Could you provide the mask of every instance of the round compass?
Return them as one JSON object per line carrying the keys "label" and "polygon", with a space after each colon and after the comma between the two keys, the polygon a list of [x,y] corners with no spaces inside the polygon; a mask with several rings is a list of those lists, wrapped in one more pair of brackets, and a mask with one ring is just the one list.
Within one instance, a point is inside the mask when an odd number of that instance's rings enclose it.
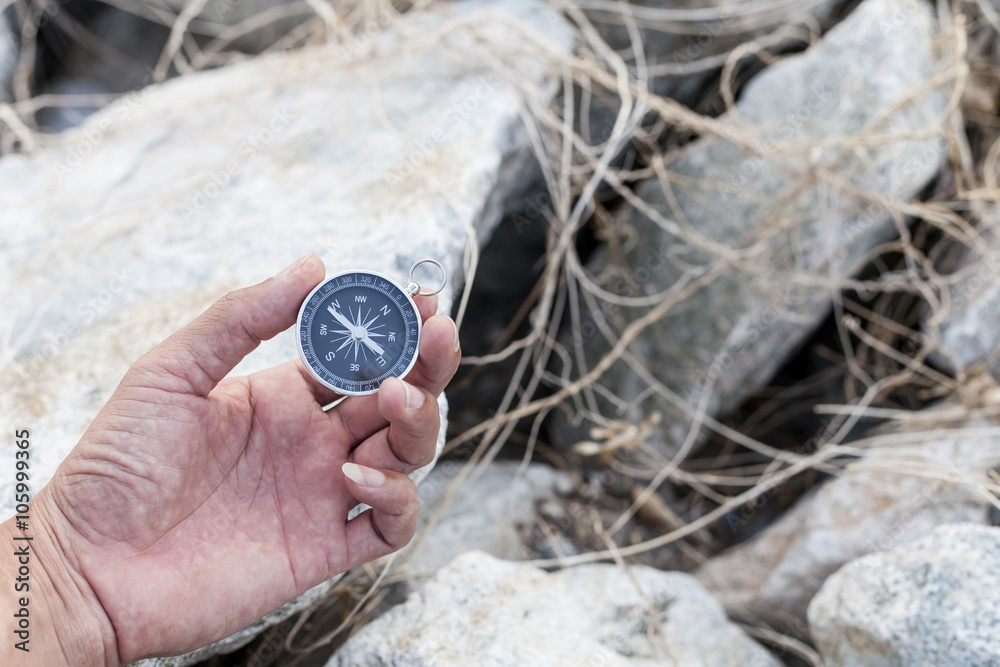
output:
{"label": "round compass", "polygon": [[[387,377],[404,377],[416,363],[421,329],[421,317],[411,295],[436,295],[444,286],[445,271],[439,262],[425,259],[414,264],[410,271],[410,283],[404,288],[383,274],[366,270],[350,270],[333,275],[316,287],[305,299],[298,314],[296,333],[299,352],[308,370],[320,383],[341,394],[358,396],[375,393]],[[413,271],[423,263],[431,263],[441,271],[442,286],[434,291],[422,291],[412,279]]]}

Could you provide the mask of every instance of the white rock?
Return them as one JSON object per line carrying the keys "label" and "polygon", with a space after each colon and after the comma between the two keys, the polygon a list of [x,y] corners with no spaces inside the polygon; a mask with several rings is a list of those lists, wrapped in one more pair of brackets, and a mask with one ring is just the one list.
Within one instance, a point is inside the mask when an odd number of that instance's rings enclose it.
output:
{"label": "white rock", "polygon": [[[441,505],[460,471],[467,465],[464,461],[446,460],[437,464],[424,480],[419,489],[421,509],[416,535],[410,545],[402,550],[397,558],[402,559],[408,579],[432,574],[462,553],[475,550],[503,560],[519,560],[528,556],[523,543],[523,531],[532,529],[537,503],[554,498],[558,490],[566,491],[572,486],[568,476],[544,464],[531,463],[519,474],[520,463],[507,461],[491,463],[479,476],[462,484],[445,506]],[[442,514],[431,523],[431,519],[440,510]]]}
{"label": "white rock", "polygon": [[974,365],[984,365],[996,377],[1000,377],[1000,336],[996,336],[1000,322],[1000,281],[991,271],[985,273],[987,279],[979,283],[983,286],[970,298],[960,312],[942,328],[942,343],[947,349],[949,358],[955,368],[962,368]]}
{"label": "white rock", "polygon": [[[882,200],[911,198],[938,169],[945,151],[943,141],[902,139],[860,147],[814,147],[819,142],[849,141],[874,130],[891,135],[939,131],[946,98],[942,91],[925,85],[935,75],[934,25],[928,6],[911,0],[866,0],[811,49],[764,70],[745,87],[735,109],[722,117],[726,127],[746,137],[760,137],[756,154],[713,135],[696,141],[665,162],[666,185],[654,178],[638,187],[637,194],[662,217],[653,222],[644,211],[628,208],[621,227],[631,235],[620,256],[609,254],[592,263],[599,284],[617,294],[640,297],[676,290],[706,272],[724,252],[705,248],[715,243],[746,265],[729,267],[711,283],[695,292],[642,333],[630,347],[637,368],[621,359],[604,374],[597,397],[603,416],[640,424],[656,411],[666,415],[649,440],[668,457],[674,455],[692,423],[687,413],[649,388],[654,379],[688,403],[716,414],[732,409],[744,399],[748,390],[765,383],[830,311],[830,290],[821,283],[849,277],[867,251],[897,233]],[[583,346],[590,369],[611,348],[597,323],[605,318],[616,335],[649,309],[606,304],[601,314],[589,313],[567,337],[569,346]],[[568,445],[588,437],[589,423],[579,428],[557,428],[555,438]],[[858,199],[843,183],[866,189],[876,200]],[[683,238],[668,228],[688,230]],[[824,171],[844,181],[838,186]]]}
{"label": "white rock", "polygon": [[[887,550],[922,537],[938,525],[957,522],[988,523],[988,505],[972,492],[950,480],[962,474],[980,475],[1000,463],[1000,420],[985,420],[973,423],[936,419],[930,410],[907,428],[879,436],[881,441],[866,452],[859,461],[806,497],[757,537],[709,561],[695,575],[735,616],[765,618],[794,628],[804,619],[808,603],[827,577],[849,561],[869,553]],[[734,511],[728,520],[734,528],[764,506],[770,500],[766,496],[753,509]],[[943,479],[916,476],[910,472],[924,469],[943,473]],[[960,403],[941,406],[941,415],[953,410],[968,411]],[[965,427],[965,434],[953,431]]]}
{"label": "white rock", "polygon": [[439,570],[464,552],[477,551],[499,559],[518,561],[538,556],[524,544],[536,525],[536,509],[543,503],[557,502],[556,493],[569,493],[573,486],[568,476],[544,464],[531,463],[521,472],[519,462],[493,462],[476,478],[468,477],[448,501],[446,497],[459,474],[467,465],[466,461],[440,460],[419,486],[420,508],[415,536],[410,543],[396,554],[385,557],[374,564],[377,571],[390,565],[393,584],[373,614],[377,616],[403,601]]}
{"label": "white rock", "polygon": [[[505,81],[512,73],[546,95],[554,94],[536,55],[512,37],[512,23],[534,32],[552,49],[567,55],[572,37],[561,18],[536,1],[458,3],[393,23],[366,57],[347,62],[338,48],[312,48],[270,56],[154,86],[117,101],[39,152],[0,159],[0,182],[18,185],[0,190],[0,290],[5,318],[0,336],[0,427],[4,433],[26,428],[32,433],[32,492],[45,484],[135,359],[231,289],[258,282],[309,251],[320,251],[330,272],[356,267],[375,269],[403,281],[413,260],[430,255],[443,262],[452,280],[441,296],[441,312],[448,312],[462,279],[462,256],[471,233],[483,243],[507,207],[538,174],[521,118],[519,93]],[[291,330],[260,347],[234,371],[241,375],[297,356]],[[165,664],[182,665],[243,644],[254,635],[245,631],[226,643]],[[0,474],[0,519],[13,514],[12,476]],[[13,439],[0,440],[0,470],[13,470]],[[269,625],[316,598],[315,591],[264,620]],[[436,41],[423,39],[456,17],[465,19]]]}
{"label": "white rock", "polygon": [[1000,528],[969,525],[950,525],[937,528],[928,536],[911,544],[855,560],[830,577],[808,608],[811,631],[828,667],[890,667],[916,665],[961,665],[965,667],[983,667],[1000,665]]}
{"label": "white rock", "polygon": [[476,665],[482,667],[589,665],[651,667],[655,665],[769,667],[781,665],[774,657],[728,621],[722,609],[691,576],[681,573],[660,571],[644,566],[633,566],[629,572],[612,565],[581,566],[549,574],[530,565],[498,560],[477,551],[460,556],[406,601],[361,629],[332,658],[327,667],[392,664],[396,667],[438,667]]}
{"label": "white rock", "polygon": [[1000,380],[1000,265],[996,262],[1000,254],[1000,210],[994,207],[981,207],[980,211],[985,224],[979,229],[985,248],[966,252],[959,268],[951,278],[955,281],[950,291],[950,311],[940,324],[942,350],[934,355],[934,361],[952,372],[977,367],[990,373],[995,379]]}

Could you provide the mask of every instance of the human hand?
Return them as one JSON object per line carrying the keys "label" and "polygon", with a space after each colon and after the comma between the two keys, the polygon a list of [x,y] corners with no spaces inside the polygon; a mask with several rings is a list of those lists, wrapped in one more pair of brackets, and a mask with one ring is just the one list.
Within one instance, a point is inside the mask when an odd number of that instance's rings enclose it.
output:
{"label": "human hand", "polygon": [[[47,536],[34,540],[55,596],[47,603],[73,611],[73,633],[92,633],[99,627],[103,664],[127,663],[146,656],[180,654],[227,636],[313,586],[349,568],[397,550],[412,538],[417,510],[417,491],[406,474],[431,461],[440,424],[436,397],[454,374],[459,360],[457,329],[448,317],[433,315],[437,298],[416,299],[424,322],[418,362],[405,380],[388,379],[376,395],[349,398],[328,411],[321,409],[339,396],[314,380],[298,359],[248,376],[222,379],[257,345],[291,326],[307,293],[325,277],[321,260],[313,254],[263,283],[228,294],[202,315],[136,361],[110,399],[31,507]],[[85,638],[60,634],[63,655],[68,657]],[[347,512],[360,501],[373,507],[349,522]]]}

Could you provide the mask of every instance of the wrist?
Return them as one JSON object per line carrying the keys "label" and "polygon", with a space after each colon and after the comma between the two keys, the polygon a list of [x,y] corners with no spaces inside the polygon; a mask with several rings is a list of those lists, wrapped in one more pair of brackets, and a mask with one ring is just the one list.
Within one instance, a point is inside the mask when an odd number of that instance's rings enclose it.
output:
{"label": "wrist", "polygon": [[0,664],[53,667],[58,665],[115,667],[119,664],[113,627],[96,596],[73,562],[73,554],[43,489],[31,503],[25,530],[19,528],[14,517],[0,524]]}

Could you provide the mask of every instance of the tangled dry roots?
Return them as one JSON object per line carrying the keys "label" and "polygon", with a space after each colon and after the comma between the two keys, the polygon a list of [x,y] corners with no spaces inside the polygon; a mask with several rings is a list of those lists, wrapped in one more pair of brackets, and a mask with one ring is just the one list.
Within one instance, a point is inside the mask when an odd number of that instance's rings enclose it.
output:
{"label": "tangled dry roots", "polygon": [[[666,9],[603,1],[546,0],[571,23],[579,47],[571,57],[553,51],[533,33],[507,18],[507,43],[497,44],[496,30],[476,41],[474,55],[519,89],[524,100],[524,117],[548,192],[546,253],[540,276],[517,320],[529,323],[526,335],[512,341],[513,324],[490,355],[465,359],[465,365],[486,367],[514,362],[508,389],[490,417],[453,435],[446,449],[465,452],[468,462],[452,481],[452,492],[472,480],[501,453],[515,431],[520,432],[525,465],[541,447],[542,421],[563,403],[573,403],[598,427],[592,439],[576,448],[592,468],[615,461],[636,490],[629,508],[610,521],[588,514],[601,546],[574,556],[541,561],[547,567],[636,557],[668,545],[680,545],[696,562],[721,547],[710,529],[726,514],[811,472],[835,474],[863,448],[878,444],[879,435],[845,445],[845,437],[862,417],[903,422],[920,418],[906,408],[965,391],[952,410],[994,415],[1000,406],[994,390],[969,397],[969,382],[934,369],[927,360],[940,344],[937,326],[950,312],[950,289],[965,275],[954,271],[956,257],[972,252],[992,262],[987,240],[997,219],[1000,124],[996,116],[1000,71],[992,55],[1000,35],[1000,18],[985,0],[937,1],[939,70],[932,84],[946,89],[949,100],[941,134],[948,147],[948,162],[932,185],[914,199],[878,199],[895,220],[901,237],[867,257],[876,272],[840,281],[792,277],[832,293],[840,349],[829,351],[837,369],[812,381],[841,384],[844,404],[815,406],[830,419],[807,453],[786,449],[756,437],[751,430],[719,421],[646,375],[637,377],[648,392],[664,394],[692,424],[729,444],[714,458],[687,465],[688,447],[671,460],[645,446],[645,436],[656,423],[623,423],[615,413],[601,414],[602,379],[614,363],[629,359],[631,347],[648,327],[683,306],[692,293],[740,267],[744,249],[709,243],[682,224],[672,229],[682,240],[713,255],[714,263],[697,277],[651,297],[619,294],[606,288],[577,253],[579,235],[586,229],[610,245],[634,242],[632,231],[601,203],[611,199],[644,209],[632,186],[640,180],[660,177],[672,150],[691,137],[720,137],[750,155],[763,155],[763,129],[720,122],[713,113],[731,107],[748,70],[776,62],[791,40],[803,48],[819,38],[820,27],[797,11],[789,21],[791,0],[743,3],[731,8]],[[435,3],[363,0],[347,5],[315,0],[276,5],[229,28],[199,18],[209,0],[188,0],[178,12],[158,0],[105,0],[109,4],[169,27],[169,36],[152,76],[157,81],[246,58],[231,45],[265,25],[299,17],[292,28],[263,50],[274,51],[333,41],[346,49],[363,50],[365,38],[405,13],[420,13]],[[22,42],[11,100],[0,105],[0,153],[30,152],[50,140],[37,130],[37,113],[45,107],[101,105],[108,97],[35,95],[36,35],[52,8],[44,3],[17,3]],[[290,665],[342,637],[380,602],[388,583],[407,577],[405,557],[349,573],[337,593],[352,603],[349,615],[332,603],[279,633]],[[608,331],[608,352],[591,364],[560,342],[560,326],[576,326],[606,304],[640,313],[621,331]],[[660,32],[697,36],[705,23],[721,26],[716,34],[735,41],[727,49],[669,63],[647,62],[643,37]],[[699,112],[650,90],[654,78],[720,72],[717,84],[703,87]],[[997,507],[1000,478],[899,461],[908,473],[963,484]],[[848,140],[769,142],[769,154],[804,155],[818,147],[850,151],[892,140],[875,127]],[[562,91],[553,105],[508,62],[512,52],[541,60]],[[618,532],[640,511],[659,513],[668,530],[636,542],[616,544]],[[779,424],[790,400],[810,392],[806,384],[774,393],[747,422]],[[456,17],[435,34],[412,35],[411,49],[432,48],[456,30],[479,35],[482,28]],[[764,628],[750,628],[754,635],[818,665],[818,658],[808,645]],[[684,517],[656,499],[654,491],[666,482],[691,492]],[[466,285],[456,313],[461,322],[476,278],[479,250],[472,236],[465,258]],[[592,104],[612,110],[610,126],[594,141],[590,125]],[[602,37],[609,26],[628,35],[632,48],[615,52]],[[792,216],[771,221],[755,242],[803,223]],[[830,188],[846,188],[844,174],[817,172]],[[733,38],[764,29],[765,36],[748,42]],[[581,458],[560,458],[565,468],[577,471]],[[50,20],[73,21],[57,11]],[[308,623],[323,629],[305,633]]]}

